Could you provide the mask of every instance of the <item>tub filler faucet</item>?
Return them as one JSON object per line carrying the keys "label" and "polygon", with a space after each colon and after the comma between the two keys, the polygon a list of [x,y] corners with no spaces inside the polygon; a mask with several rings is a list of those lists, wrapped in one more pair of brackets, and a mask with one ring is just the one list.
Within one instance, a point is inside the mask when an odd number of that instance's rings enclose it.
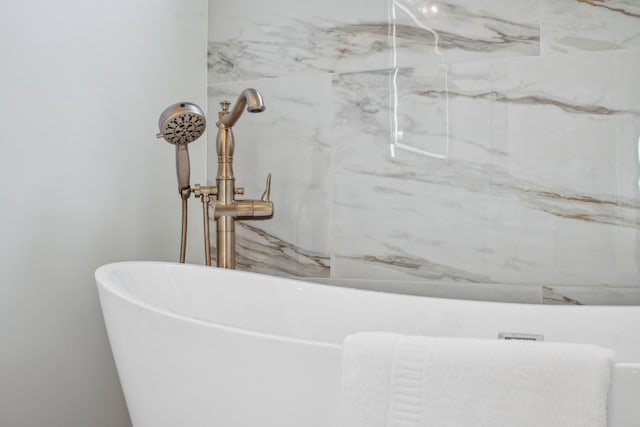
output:
{"label": "tub filler faucet", "polygon": [[209,233],[208,220],[208,206],[212,205],[217,231],[217,266],[232,269],[236,268],[235,233],[235,222],[239,219],[268,219],[272,217],[274,210],[273,204],[269,199],[270,195],[271,173],[266,178],[266,189],[259,200],[236,200],[234,195],[243,195],[245,190],[241,187],[235,188],[235,178],[233,170],[233,159],[235,144],[232,128],[241,116],[245,108],[248,112],[257,113],[264,111],[265,107],[261,95],[254,89],[245,89],[241,94],[230,112],[231,104],[227,101],[220,102],[221,107],[216,124],[218,128],[216,143],[218,158],[218,168],[215,186],[205,186],[195,185],[193,190],[196,197],[200,197],[203,205],[205,228],[205,252],[206,260],[210,266],[210,246],[208,240]]}
{"label": "tub filler faucet", "polygon": [[[224,101],[220,103],[221,107],[216,124],[218,128],[216,143],[218,158],[218,168],[215,186],[203,186],[196,184],[192,189],[188,183],[188,155],[186,151],[186,143],[198,138],[204,130],[204,114],[198,108],[198,117],[203,123],[198,134],[190,130],[193,119],[183,111],[185,105],[191,106],[187,103],[175,104],[181,106],[181,116],[173,119],[172,126],[166,126],[168,130],[163,129],[163,117],[166,112],[161,117],[161,132],[157,137],[163,137],[176,145],[179,192],[183,202],[182,215],[182,232],[180,256],[180,262],[185,263],[186,231],[186,201],[192,194],[201,199],[203,211],[205,250],[205,264],[211,266],[211,254],[209,220],[209,207],[213,208],[213,217],[216,221],[217,235],[217,266],[230,269],[236,269],[235,230],[235,223],[238,219],[243,220],[268,219],[273,217],[274,209],[273,203],[269,200],[270,194],[271,174],[267,175],[266,188],[260,200],[236,200],[235,195],[244,195],[244,189],[240,187],[236,188],[233,167],[233,159],[235,144],[232,128],[241,116],[245,108],[248,112],[257,113],[264,111],[265,107],[261,95],[253,88],[243,90],[230,112],[230,102]],[[169,139],[168,135],[185,133],[184,129],[189,129],[189,140],[180,144]],[[183,116],[187,117],[186,121],[189,126],[185,126]]]}

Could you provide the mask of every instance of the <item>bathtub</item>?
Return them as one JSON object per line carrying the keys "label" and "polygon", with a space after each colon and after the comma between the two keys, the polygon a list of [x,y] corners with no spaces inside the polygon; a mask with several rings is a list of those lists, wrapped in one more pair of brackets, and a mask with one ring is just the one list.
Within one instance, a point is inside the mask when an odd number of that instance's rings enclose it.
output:
{"label": "bathtub", "polygon": [[614,349],[616,353],[609,403],[609,427],[638,427],[640,421],[640,306],[561,306],[482,302],[403,295],[330,286],[243,272],[191,265],[147,262],[127,262],[102,266],[95,273],[108,334],[131,418],[135,427],[189,426],[252,427],[338,427],[341,375],[341,344],[344,336],[357,331],[385,331],[436,336],[497,338],[501,332],[543,335],[545,340],[597,344]]}

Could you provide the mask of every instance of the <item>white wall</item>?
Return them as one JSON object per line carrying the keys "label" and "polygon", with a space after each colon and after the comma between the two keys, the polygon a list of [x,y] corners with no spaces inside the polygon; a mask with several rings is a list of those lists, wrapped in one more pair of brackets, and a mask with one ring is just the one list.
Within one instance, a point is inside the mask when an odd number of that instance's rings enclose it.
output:
{"label": "white wall", "polygon": [[[120,427],[130,424],[108,344],[92,273],[98,265],[122,259],[177,260],[179,233],[179,200],[176,188],[173,147],[154,137],[160,112],[171,103],[187,99],[206,107],[207,2],[203,0],[116,0],[105,2],[80,0],[32,1],[6,3],[0,16],[0,177],[4,190],[0,198],[0,426]],[[203,262],[199,203],[192,201],[189,261]],[[190,146],[192,161],[192,182],[204,182],[205,143],[203,138]]]}

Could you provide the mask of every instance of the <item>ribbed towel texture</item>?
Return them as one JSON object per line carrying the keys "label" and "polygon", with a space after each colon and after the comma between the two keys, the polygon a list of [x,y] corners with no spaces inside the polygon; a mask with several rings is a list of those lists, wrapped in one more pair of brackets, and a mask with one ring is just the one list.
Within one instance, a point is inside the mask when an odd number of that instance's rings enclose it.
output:
{"label": "ribbed towel texture", "polygon": [[438,338],[410,336],[379,332],[363,332],[346,337],[343,347],[343,375],[341,427],[501,427],[605,427],[607,423],[606,406],[611,374],[610,368],[613,351],[596,346],[579,344],[460,338]]}

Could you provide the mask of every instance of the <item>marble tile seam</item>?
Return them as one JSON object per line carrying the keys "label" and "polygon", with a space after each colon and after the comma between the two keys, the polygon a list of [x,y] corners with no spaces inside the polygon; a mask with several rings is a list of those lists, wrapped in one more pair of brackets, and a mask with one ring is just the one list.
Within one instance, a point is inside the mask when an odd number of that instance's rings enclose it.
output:
{"label": "marble tile seam", "polygon": [[[206,84],[208,89],[232,84],[270,81],[282,79],[327,76],[332,79],[348,76],[363,74],[377,74],[384,75],[396,72],[406,73],[415,70],[425,70],[433,68],[446,68],[466,65],[471,66],[486,64],[495,66],[516,65],[526,63],[534,64],[538,62],[545,63],[554,59],[566,60],[575,58],[576,60],[602,57],[605,61],[607,56],[628,56],[633,57],[637,56],[640,62],[640,48],[634,47],[601,51],[586,51],[561,53],[556,52],[545,55],[505,57],[463,58],[457,60],[445,61],[440,59],[414,65],[394,67],[390,66],[376,67],[369,67],[355,70],[339,71],[310,70],[288,73],[280,75],[256,76],[234,80],[218,81],[210,81]],[[629,111],[603,108],[597,109],[586,108],[559,101],[557,106],[570,111],[599,114],[611,114],[626,113],[639,114],[639,111]],[[537,97],[533,96],[529,99],[523,99],[522,102],[535,101]],[[479,96],[488,96],[493,94],[487,93]],[[457,94],[453,91],[449,91],[453,95]]]}

